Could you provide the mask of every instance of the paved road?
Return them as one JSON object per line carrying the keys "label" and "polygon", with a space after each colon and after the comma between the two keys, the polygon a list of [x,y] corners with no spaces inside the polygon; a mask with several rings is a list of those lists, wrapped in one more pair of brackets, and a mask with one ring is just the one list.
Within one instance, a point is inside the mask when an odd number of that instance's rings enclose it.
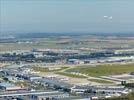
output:
{"label": "paved road", "polygon": [[24,96],[29,95],[36,95],[45,94],[49,94],[58,93],[58,91],[33,91],[29,92],[24,92],[10,93],[1,93],[0,96],[1,97],[16,96],[19,96],[26,95]]}

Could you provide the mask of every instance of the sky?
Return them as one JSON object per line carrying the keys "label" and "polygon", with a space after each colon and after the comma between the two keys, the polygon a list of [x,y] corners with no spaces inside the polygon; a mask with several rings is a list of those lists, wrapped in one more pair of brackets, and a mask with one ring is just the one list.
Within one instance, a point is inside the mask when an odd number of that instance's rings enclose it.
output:
{"label": "sky", "polygon": [[67,32],[65,33],[74,32],[84,32],[82,33],[103,32],[109,33],[116,32],[134,32],[134,0],[0,0],[0,33],[9,33],[7,32],[13,33],[34,32],[49,32],[58,33]]}

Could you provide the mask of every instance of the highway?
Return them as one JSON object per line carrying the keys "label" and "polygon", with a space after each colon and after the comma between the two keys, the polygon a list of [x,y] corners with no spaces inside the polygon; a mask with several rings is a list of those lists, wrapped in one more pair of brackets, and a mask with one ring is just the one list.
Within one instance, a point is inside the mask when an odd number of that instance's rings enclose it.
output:
{"label": "highway", "polygon": [[47,94],[45,95],[49,94],[58,93],[58,91],[30,91],[26,92],[22,92],[10,93],[6,92],[0,93],[0,97],[4,97],[13,96],[21,96],[32,95],[36,95]]}

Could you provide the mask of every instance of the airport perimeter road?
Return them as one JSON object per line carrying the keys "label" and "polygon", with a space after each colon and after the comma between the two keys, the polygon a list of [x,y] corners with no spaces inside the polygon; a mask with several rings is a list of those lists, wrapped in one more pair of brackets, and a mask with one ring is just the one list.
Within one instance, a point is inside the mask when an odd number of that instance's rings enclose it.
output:
{"label": "airport perimeter road", "polygon": [[0,93],[0,97],[4,97],[13,96],[21,96],[24,95],[22,96],[31,95],[35,95],[48,94],[58,93],[58,91],[32,91],[30,92],[23,92],[9,93]]}

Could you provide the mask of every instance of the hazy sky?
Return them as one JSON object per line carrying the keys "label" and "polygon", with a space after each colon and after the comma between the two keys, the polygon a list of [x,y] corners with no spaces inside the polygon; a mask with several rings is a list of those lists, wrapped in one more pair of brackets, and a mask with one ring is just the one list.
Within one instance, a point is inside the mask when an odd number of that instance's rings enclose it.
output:
{"label": "hazy sky", "polygon": [[0,0],[0,29],[1,33],[12,32],[20,33],[21,32],[87,32],[118,32],[134,32],[134,0]]}

